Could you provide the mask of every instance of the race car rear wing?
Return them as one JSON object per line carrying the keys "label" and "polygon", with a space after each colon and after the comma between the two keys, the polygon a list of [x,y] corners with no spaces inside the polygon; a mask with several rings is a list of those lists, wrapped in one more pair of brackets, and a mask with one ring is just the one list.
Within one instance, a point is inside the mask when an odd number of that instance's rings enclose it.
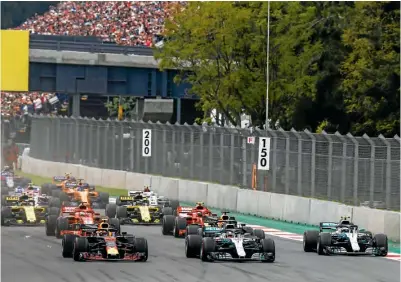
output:
{"label": "race car rear wing", "polygon": [[132,196],[120,196],[119,199],[121,202],[132,202],[134,201],[134,197]]}

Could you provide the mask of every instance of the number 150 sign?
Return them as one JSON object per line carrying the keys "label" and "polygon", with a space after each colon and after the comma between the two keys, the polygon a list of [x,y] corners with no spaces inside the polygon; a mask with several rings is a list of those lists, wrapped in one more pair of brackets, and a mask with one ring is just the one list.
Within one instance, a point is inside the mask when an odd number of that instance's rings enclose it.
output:
{"label": "number 150 sign", "polygon": [[270,166],[270,138],[262,137],[259,138],[259,143],[258,162],[258,170],[269,170]]}

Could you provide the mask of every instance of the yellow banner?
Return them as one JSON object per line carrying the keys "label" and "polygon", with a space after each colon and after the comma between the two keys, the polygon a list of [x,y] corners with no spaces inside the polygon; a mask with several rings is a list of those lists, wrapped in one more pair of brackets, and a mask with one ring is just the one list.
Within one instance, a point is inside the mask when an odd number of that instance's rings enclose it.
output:
{"label": "yellow banner", "polygon": [[0,37],[1,35],[1,91],[28,91],[29,87],[28,83],[29,79],[29,31],[11,30],[1,30]]}

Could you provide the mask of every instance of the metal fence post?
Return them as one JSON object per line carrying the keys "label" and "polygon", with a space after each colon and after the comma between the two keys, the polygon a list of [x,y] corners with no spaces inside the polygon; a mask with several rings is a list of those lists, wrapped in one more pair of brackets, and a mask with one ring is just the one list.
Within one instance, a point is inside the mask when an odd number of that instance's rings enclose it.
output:
{"label": "metal fence post", "polygon": [[104,144],[103,151],[102,153],[104,157],[104,168],[109,169],[110,169],[108,161],[108,140],[110,135],[109,134],[110,120],[106,120],[103,134]]}
{"label": "metal fence post", "polygon": [[315,175],[316,171],[316,139],[315,137],[309,130],[305,129],[304,131],[311,139],[312,144],[311,157],[311,197],[315,197],[315,193],[316,189],[315,185],[316,179]]}
{"label": "metal fence post", "polygon": [[209,126],[208,128],[209,132],[209,142],[208,161],[208,180],[209,182],[213,182],[213,170],[217,168],[213,167],[213,146],[214,136],[215,132],[213,131],[214,127],[213,126]]}
{"label": "metal fence post", "polygon": [[281,128],[279,130],[285,137],[285,160],[285,194],[289,194],[289,177],[290,159],[290,138],[288,133],[286,132]]}
{"label": "metal fence post", "polygon": [[332,170],[333,152],[333,141],[331,137],[323,130],[322,133],[324,137],[325,137],[329,144],[328,153],[328,166],[327,171],[328,169],[327,182],[327,199],[330,200],[332,199],[332,174],[333,168]]}
{"label": "metal fence post", "polygon": [[194,132],[191,126],[190,126],[186,123],[184,123],[184,125],[190,133],[190,150],[189,154],[190,162],[190,168],[189,175],[191,179],[194,179],[194,169],[195,171],[194,164],[194,141],[195,143],[194,136]]}
{"label": "metal fence post", "polygon": [[[271,156],[271,161],[272,163],[270,167],[272,172],[272,187],[271,192],[276,192],[277,184],[277,147],[278,137],[276,133],[272,130],[269,128],[267,130],[268,134],[272,136],[273,144],[273,149],[271,150],[273,153]],[[267,137],[266,133],[261,133],[263,134]]]}
{"label": "metal fence post", "polygon": [[386,205],[386,209],[391,209],[391,148],[390,144],[382,134],[380,134],[378,138],[386,145],[386,190],[385,188],[386,194],[385,201]]}
{"label": "metal fence post", "polygon": [[229,171],[230,177],[230,183],[233,184],[234,182],[234,156],[235,140],[234,133],[232,132],[230,132],[230,169],[229,167],[230,173]]}
{"label": "metal fence post", "polygon": [[374,192],[375,186],[375,146],[374,142],[371,140],[367,134],[364,134],[362,137],[369,143],[371,148],[370,161],[370,177],[369,202],[369,206],[371,207],[375,206],[373,204],[374,200],[374,196],[375,190]]}
{"label": "metal fence post", "polygon": [[358,196],[358,179],[359,173],[358,175],[359,157],[359,144],[357,140],[349,133],[346,136],[353,142],[354,146],[354,166],[353,177],[354,175],[353,184],[353,203],[356,207],[357,206],[359,205]]}
{"label": "metal fence post", "polygon": [[224,141],[225,133],[226,132],[222,131],[220,133],[220,145],[219,143],[220,151],[220,170],[221,168],[220,175],[220,183],[225,183],[226,176],[224,168]]}
{"label": "metal fence post", "polygon": [[290,131],[296,136],[297,140],[297,151],[298,156],[297,161],[297,192],[299,196],[302,196],[303,195],[302,188],[302,139],[300,134],[293,128],[292,127]]}
{"label": "metal fence post", "polygon": [[341,186],[340,197],[340,201],[344,203],[345,201],[346,180],[346,175],[347,167],[346,169],[347,150],[347,142],[344,136],[342,136],[338,131],[334,133],[338,138],[342,140],[342,154],[341,173]]}

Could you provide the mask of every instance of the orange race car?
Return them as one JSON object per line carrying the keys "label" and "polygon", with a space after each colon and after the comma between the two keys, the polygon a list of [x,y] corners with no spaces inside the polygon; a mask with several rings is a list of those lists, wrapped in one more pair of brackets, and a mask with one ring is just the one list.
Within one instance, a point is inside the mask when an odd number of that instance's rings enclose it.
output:
{"label": "orange race car", "polygon": [[120,230],[120,223],[118,219],[114,218],[103,217],[98,213],[93,210],[88,203],[81,203],[77,206],[68,206],[69,202],[64,202],[57,214],[57,208],[52,207],[49,212],[49,216],[47,218],[45,226],[46,228],[46,236],[55,236],[60,239],[64,234],[74,234],[78,235],[82,233],[82,228],[87,225],[97,224],[103,221],[106,221],[113,225],[117,230]]}
{"label": "orange race car", "polygon": [[195,207],[183,207],[179,206],[177,209],[177,216],[171,215],[164,215],[162,221],[162,231],[163,235],[168,235],[172,234],[176,237],[180,237],[185,236],[188,227],[192,225],[196,226],[197,228],[202,227],[210,220],[215,221],[217,220],[211,217],[216,217],[217,215],[212,213],[207,207],[205,207],[203,202],[198,202]]}
{"label": "orange race car", "polygon": [[41,190],[42,194],[44,194],[55,197],[59,197],[59,196],[62,190],[63,191],[70,189],[74,187],[74,184],[68,184],[71,183],[76,183],[76,178],[70,175],[72,174],[66,172],[64,176],[54,176],[52,179],[52,183],[46,183],[42,185]]}
{"label": "orange race car", "polygon": [[72,257],[75,261],[96,260],[101,260],[105,261],[109,260],[113,261],[117,260],[132,261],[146,261],[148,257],[148,246],[146,238],[138,238],[131,234],[126,234],[124,231],[122,234],[112,226],[106,222],[102,222],[97,226],[85,226],[80,235],[72,234],[64,234],[62,242],[62,257],[67,258]]}

